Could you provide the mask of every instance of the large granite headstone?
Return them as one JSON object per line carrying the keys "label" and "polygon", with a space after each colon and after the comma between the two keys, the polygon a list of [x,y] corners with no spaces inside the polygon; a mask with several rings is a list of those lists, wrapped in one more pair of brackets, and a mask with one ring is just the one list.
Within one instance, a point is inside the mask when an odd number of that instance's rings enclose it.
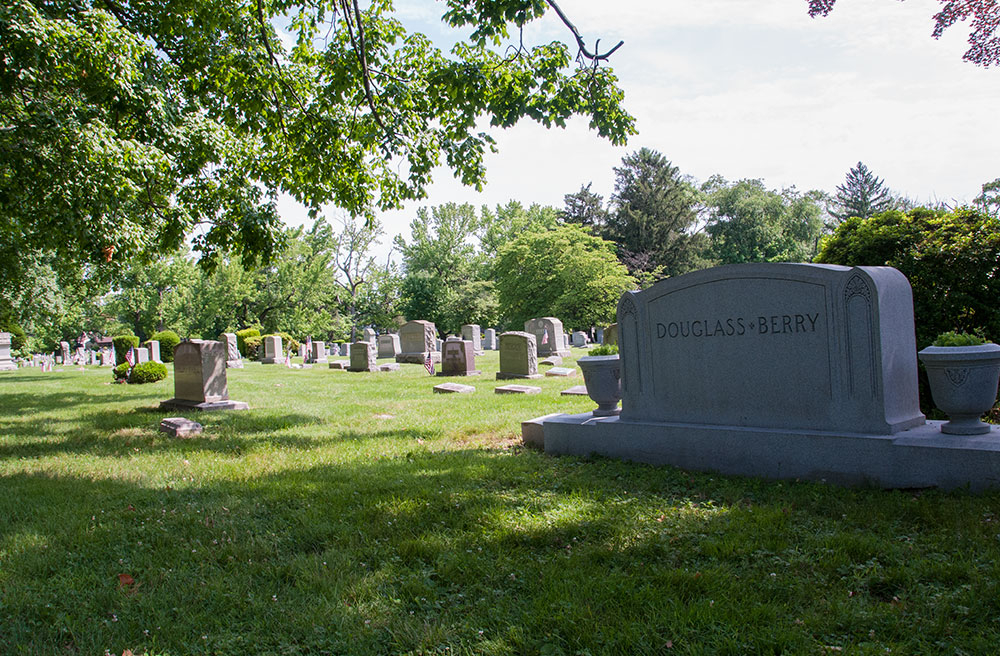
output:
{"label": "large granite headstone", "polygon": [[227,368],[243,368],[244,364],[238,346],[238,341],[236,333],[222,333],[220,340],[226,347],[227,357],[226,364]]}
{"label": "large granite headstone", "polygon": [[12,340],[10,332],[0,332],[0,371],[15,370],[17,367],[13,361],[11,355],[11,348]]}
{"label": "large granite headstone", "polygon": [[421,320],[414,320],[406,323],[399,329],[400,353],[396,355],[396,362],[423,364],[429,354],[433,362],[440,362],[440,351],[436,349],[436,328],[432,322]]}
{"label": "large granite headstone", "polygon": [[378,358],[395,358],[400,352],[400,339],[398,334],[386,334],[378,336]]}
{"label": "large granite headstone", "polygon": [[284,360],[284,355],[282,347],[282,337],[274,335],[265,337],[263,342],[264,352],[264,357],[260,359],[262,364],[283,364]]}
{"label": "large granite headstone", "polygon": [[441,371],[436,375],[441,376],[470,376],[482,374],[480,370],[475,369],[475,354],[474,343],[470,340],[448,339],[443,346],[441,365]]}
{"label": "large granite headstone", "polygon": [[229,400],[226,370],[227,349],[223,342],[206,340],[187,340],[178,344],[174,351],[174,374],[175,398],[160,403],[161,408],[168,407],[201,410],[235,410],[248,409],[248,403]]}
{"label": "large granite headstone", "polygon": [[484,350],[497,350],[497,339],[496,330],[492,328],[489,328],[484,331],[485,333],[484,340],[483,344]]}
{"label": "large granite headstone", "polygon": [[500,361],[500,369],[496,376],[496,380],[515,379],[531,379],[543,377],[538,372],[538,358],[534,335],[530,333],[512,331],[501,334],[499,339]]}
{"label": "large granite headstone", "polygon": [[832,265],[750,264],[715,268],[670,278],[642,291],[625,293],[617,305],[623,409],[619,417],[595,417],[593,413],[551,416],[528,422],[524,435],[542,430],[546,453],[595,454],[692,469],[774,478],[822,480],[841,484],[907,488],[930,487],[981,489],[1000,486],[1000,428],[978,437],[958,438],[939,433],[940,421],[926,422],[918,406],[917,371],[911,289],[902,273],[889,267],[845,267]]}
{"label": "large granite headstone", "polygon": [[535,336],[537,355],[542,358],[552,355],[567,356],[572,355],[564,342],[564,335],[562,322],[558,319],[553,317],[543,317],[526,321],[524,325],[524,332],[530,333]]}
{"label": "large granite headstone", "polygon": [[350,354],[350,364],[347,371],[360,372],[378,372],[377,359],[377,353],[375,345],[368,341],[358,341],[351,345]]}
{"label": "large granite headstone", "polygon": [[468,324],[461,327],[461,336],[463,340],[467,340],[472,342],[475,355],[483,355],[484,351],[482,346],[480,325],[474,324]]}

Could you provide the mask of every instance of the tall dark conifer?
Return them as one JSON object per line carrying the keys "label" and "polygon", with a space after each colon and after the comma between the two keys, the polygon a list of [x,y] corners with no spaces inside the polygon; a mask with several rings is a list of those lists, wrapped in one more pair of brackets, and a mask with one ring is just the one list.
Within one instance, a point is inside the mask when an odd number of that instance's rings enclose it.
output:
{"label": "tall dark conifer", "polygon": [[866,219],[893,208],[895,202],[888,188],[884,186],[883,181],[875,176],[860,160],[856,167],[851,168],[846,177],[845,183],[836,187],[835,201],[836,206],[828,211],[830,215],[839,220],[843,220],[855,216]]}

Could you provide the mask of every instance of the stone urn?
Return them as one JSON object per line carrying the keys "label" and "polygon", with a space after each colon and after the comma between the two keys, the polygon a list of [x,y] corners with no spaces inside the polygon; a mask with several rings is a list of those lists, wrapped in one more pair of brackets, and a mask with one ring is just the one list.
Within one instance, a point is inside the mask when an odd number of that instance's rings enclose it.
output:
{"label": "stone urn", "polygon": [[993,343],[971,346],[930,346],[917,353],[927,371],[934,404],[948,415],[950,420],[941,426],[942,433],[958,435],[972,435],[988,433],[992,427],[979,419],[996,403],[1000,375],[1000,346]]}
{"label": "stone urn", "polygon": [[599,417],[614,416],[619,414],[621,410],[617,407],[621,397],[621,372],[619,354],[602,356],[583,356],[577,362],[583,374],[588,394],[592,400],[598,404],[598,408],[593,411],[593,415]]}

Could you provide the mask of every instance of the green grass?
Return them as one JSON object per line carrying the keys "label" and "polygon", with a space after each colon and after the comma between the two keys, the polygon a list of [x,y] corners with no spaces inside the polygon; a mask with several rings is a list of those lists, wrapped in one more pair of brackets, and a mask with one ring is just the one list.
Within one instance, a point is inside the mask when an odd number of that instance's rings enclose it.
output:
{"label": "green grass", "polygon": [[519,446],[519,421],[551,412],[583,412],[594,406],[586,397],[562,397],[557,393],[582,379],[541,379],[542,395],[495,396],[497,353],[477,359],[484,376],[458,380],[478,387],[472,395],[432,395],[433,380],[416,364],[394,373],[362,374],[320,368],[298,371],[253,363],[228,373],[231,397],[251,404],[251,411],[190,415],[206,427],[198,439],[176,440],[155,431],[161,418],[179,413],[157,411],[157,403],[173,396],[173,380],[140,386],[111,385],[110,369],[66,370],[45,375],[30,369],[0,374],[0,654],[161,654],[991,654],[1000,640],[1000,495],[840,489],[814,483],[758,481],[605,460],[556,459]]}

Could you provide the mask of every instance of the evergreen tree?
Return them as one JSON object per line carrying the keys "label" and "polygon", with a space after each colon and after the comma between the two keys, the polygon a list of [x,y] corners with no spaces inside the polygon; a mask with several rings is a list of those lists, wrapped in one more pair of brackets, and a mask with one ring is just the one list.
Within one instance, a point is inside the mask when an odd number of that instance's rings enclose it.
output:
{"label": "evergreen tree", "polygon": [[572,194],[565,194],[564,199],[565,209],[560,212],[560,218],[567,223],[574,223],[589,228],[601,228],[607,223],[608,213],[604,206],[604,200],[602,196],[591,192],[591,182],[581,187],[579,192]]}
{"label": "evergreen tree", "polygon": [[851,168],[846,177],[845,183],[836,187],[835,203],[838,209],[828,211],[830,215],[841,221],[854,216],[867,219],[877,214],[893,209],[894,199],[889,189],[884,186],[883,181],[875,176],[860,160],[856,167]]}
{"label": "evergreen tree", "polygon": [[697,189],[660,152],[643,148],[623,158],[621,167],[615,168],[616,180],[612,202],[614,209],[609,215],[603,236],[619,245],[619,257],[631,273],[644,284],[654,277],[678,275],[699,267],[706,237],[694,230],[698,216],[695,208],[698,198]]}

